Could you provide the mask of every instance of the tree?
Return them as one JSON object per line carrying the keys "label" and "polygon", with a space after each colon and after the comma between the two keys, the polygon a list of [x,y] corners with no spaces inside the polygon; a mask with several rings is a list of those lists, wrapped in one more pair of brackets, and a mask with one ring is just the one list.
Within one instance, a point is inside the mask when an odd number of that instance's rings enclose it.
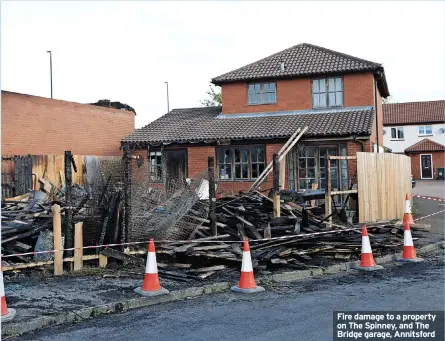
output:
{"label": "tree", "polygon": [[382,98],[382,102],[383,104],[398,103],[398,101],[393,98],[395,97],[389,96],[385,98]]}
{"label": "tree", "polygon": [[222,94],[220,89],[210,84],[209,87],[209,91],[206,92],[208,98],[205,99],[201,101],[202,105],[207,107],[214,106],[221,106],[222,104]]}

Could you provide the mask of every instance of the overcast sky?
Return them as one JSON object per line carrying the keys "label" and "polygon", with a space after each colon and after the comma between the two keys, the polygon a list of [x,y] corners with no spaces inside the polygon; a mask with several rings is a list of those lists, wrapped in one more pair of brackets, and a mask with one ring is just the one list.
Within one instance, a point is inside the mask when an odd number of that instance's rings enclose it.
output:
{"label": "overcast sky", "polygon": [[49,61],[47,50],[53,50],[53,72],[54,98],[84,103],[107,99],[126,103],[136,109],[136,127],[142,126],[166,113],[166,90],[164,82],[168,80],[170,89],[170,108],[192,107],[200,106],[211,78],[302,42],[310,43],[384,64],[391,95],[400,102],[444,99],[444,79],[445,5],[443,1],[401,2],[266,2],[209,2],[85,2],[23,2],[1,1],[1,89],[41,96],[50,97]]}

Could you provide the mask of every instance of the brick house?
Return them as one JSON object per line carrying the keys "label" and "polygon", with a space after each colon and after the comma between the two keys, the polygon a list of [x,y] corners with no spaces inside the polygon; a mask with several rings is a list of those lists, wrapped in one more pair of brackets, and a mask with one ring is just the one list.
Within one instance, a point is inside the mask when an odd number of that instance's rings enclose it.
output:
{"label": "brick house", "polygon": [[393,153],[403,153],[411,157],[412,174],[414,179],[438,179],[438,169],[445,166],[444,154],[445,150],[445,100],[439,100],[436,101],[383,104],[384,142],[384,146],[390,148]]}
{"label": "brick house", "polygon": [[122,155],[120,148],[120,140],[135,129],[135,111],[130,107],[123,105],[121,110],[111,107],[102,107],[106,104],[100,101],[94,105],[76,103],[1,90],[1,115],[2,155],[32,155],[63,154],[65,150],[71,150],[73,154],[106,156],[111,155]]}
{"label": "brick house", "polygon": [[[383,150],[383,140],[382,97],[388,97],[389,93],[383,65],[309,44],[303,43],[212,79],[212,83],[222,88],[222,106],[179,109],[175,109],[123,139],[122,146],[147,155],[152,165],[150,179],[155,182],[165,182],[170,177],[192,177],[207,170],[207,156],[215,157],[220,190],[229,191],[247,190],[288,139],[298,128],[309,127],[304,136],[287,156],[285,162],[285,188],[300,190],[310,189],[313,182],[324,186],[325,169],[324,156],[328,153],[332,155],[354,155],[358,151]],[[332,164],[333,188],[343,189],[347,187],[355,166],[343,161],[337,164],[334,160]],[[261,187],[266,189],[272,187],[272,176]]]}

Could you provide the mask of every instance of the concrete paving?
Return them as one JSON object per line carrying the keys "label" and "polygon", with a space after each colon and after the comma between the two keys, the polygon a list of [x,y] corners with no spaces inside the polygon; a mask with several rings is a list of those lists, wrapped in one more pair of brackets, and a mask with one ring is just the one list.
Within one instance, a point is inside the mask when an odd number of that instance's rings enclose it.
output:
{"label": "concrete paving", "polygon": [[309,341],[332,340],[333,310],[428,310],[444,310],[444,267],[442,254],[436,254],[427,258],[424,263],[412,264],[394,264],[379,272],[365,273],[357,271],[329,276],[322,279],[308,279],[291,283],[283,283],[270,286],[266,292],[253,295],[239,295],[228,293],[209,296],[141,309],[66,326],[55,327],[32,334],[11,339],[15,341],[81,341],[88,340],[103,341],[144,340],[171,341],[175,340],[188,341],[209,340],[230,341],[234,340],[257,341],[276,340],[287,341],[302,340]]}
{"label": "concrete paving", "polygon": [[416,180],[416,185],[412,190],[412,195],[428,196],[438,198],[445,199],[445,181],[443,180]]}

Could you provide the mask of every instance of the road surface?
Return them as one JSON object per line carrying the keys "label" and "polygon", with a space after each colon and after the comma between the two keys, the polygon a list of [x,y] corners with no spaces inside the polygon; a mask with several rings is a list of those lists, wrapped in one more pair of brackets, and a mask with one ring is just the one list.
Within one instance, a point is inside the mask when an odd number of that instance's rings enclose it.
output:
{"label": "road surface", "polygon": [[131,340],[182,341],[215,340],[224,341],[241,340],[245,341],[296,340],[315,341],[332,340],[332,314],[334,310],[444,310],[444,267],[442,255],[434,255],[424,263],[388,266],[382,272],[368,273],[349,272],[345,274],[269,286],[267,292],[253,295],[242,296],[230,293],[201,297],[196,299],[156,306],[91,320],[68,326],[59,326],[10,340],[61,341],[120,341]]}

